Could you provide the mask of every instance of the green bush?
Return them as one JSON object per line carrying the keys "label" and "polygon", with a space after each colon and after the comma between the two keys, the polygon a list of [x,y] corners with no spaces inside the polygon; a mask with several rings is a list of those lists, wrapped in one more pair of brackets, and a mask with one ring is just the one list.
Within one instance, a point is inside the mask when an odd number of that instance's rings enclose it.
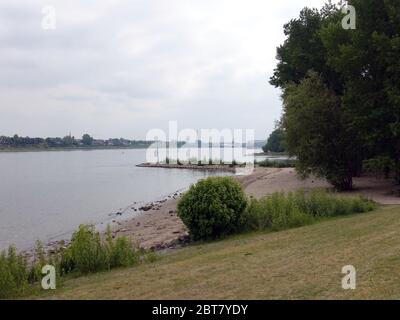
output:
{"label": "green bush", "polygon": [[289,194],[288,196],[302,211],[310,214],[315,217],[324,217],[346,215],[354,213],[361,213],[370,211],[376,208],[376,204],[375,203],[366,199],[361,196],[353,197],[346,197],[338,196],[337,194],[323,191],[316,190],[308,193],[301,191]]}
{"label": "green bush", "polygon": [[29,277],[29,282],[32,283],[39,281],[41,279],[42,275],[41,270],[42,272],[42,267],[49,263],[48,262],[48,256],[47,256],[42,243],[39,241],[36,242],[34,257],[34,261],[31,267]]}
{"label": "green bush", "polygon": [[244,226],[246,230],[263,230],[267,229],[276,230],[281,230],[300,226],[312,223],[315,219],[313,217],[300,210],[284,193],[275,193],[259,200],[252,198],[249,205],[246,210],[245,215],[245,222]]}
{"label": "green bush", "polygon": [[7,252],[4,251],[0,253],[0,298],[10,298],[19,296],[28,290],[32,291],[33,287],[32,285],[40,282],[42,278],[42,267],[46,265],[51,265],[55,267],[57,272],[57,283],[63,279],[60,277],[73,272],[85,274],[109,269],[119,267],[126,267],[134,265],[145,252],[136,251],[129,240],[125,237],[121,237],[114,240],[108,227],[105,240],[101,239],[99,232],[95,231],[94,226],[89,226],[81,225],[77,231],[73,234],[70,245],[67,249],[61,244],[59,248],[54,248],[51,252],[46,252],[41,242],[36,242],[35,253],[33,261],[29,266],[23,254],[17,254],[15,247],[11,246]]}
{"label": "green bush", "polygon": [[212,177],[201,181],[191,187],[189,191],[185,193],[178,204],[178,215],[188,228],[193,239],[198,240],[214,239],[237,231],[241,226],[243,214],[247,204],[247,199],[239,183],[232,178],[228,177]]}
{"label": "green bush", "polygon": [[389,179],[390,178],[392,174],[396,172],[396,164],[394,160],[390,157],[388,156],[379,156],[374,158],[366,160],[363,161],[363,168],[366,172],[373,173],[378,176],[381,174],[387,179]]}
{"label": "green bush", "polygon": [[294,168],[296,165],[296,160],[291,159],[283,160],[273,160],[267,159],[260,162],[256,162],[255,164],[261,167],[278,168]]}
{"label": "green bush", "polygon": [[48,264],[56,267],[56,270],[59,266],[59,253],[46,254],[42,244],[38,241],[36,244],[34,258],[32,262],[28,263],[26,257],[22,254],[18,254],[16,249],[14,246],[10,246],[7,252],[3,251],[0,255],[0,298],[11,298],[19,296],[32,291],[33,287],[31,284],[40,283],[42,276],[42,267]]}
{"label": "green bush", "polygon": [[258,200],[254,198],[250,198],[250,200],[246,209],[243,220],[245,221],[243,225],[245,229],[249,231],[252,230],[264,230],[271,227],[272,223],[272,216],[269,210],[266,209],[267,204],[262,201],[263,200]]}
{"label": "green bush", "polygon": [[75,272],[79,272],[84,274],[94,272],[106,270],[117,267],[124,267],[131,266],[139,260],[130,241],[126,237],[121,237],[113,240],[109,227],[106,234],[106,241],[102,241],[99,233],[95,230],[93,226],[87,226],[83,225],[73,234],[71,243],[62,258],[62,269],[64,273]]}
{"label": "green bush", "polygon": [[371,211],[376,208],[376,204],[362,197],[340,197],[335,194],[322,191],[314,191],[307,193],[302,191],[286,194],[282,193],[274,193],[259,200],[255,199],[251,199],[244,216],[245,221],[244,226],[244,230],[264,230],[268,229],[275,230],[281,230],[306,225],[312,223],[320,218],[344,215],[355,213],[361,213]]}
{"label": "green bush", "polygon": [[123,267],[128,267],[134,265],[138,260],[138,255],[133,249],[132,244],[126,237],[122,237],[118,238],[114,241],[112,237],[110,228],[108,226],[107,233],[107,241],[109,257],[110,268]]}
{"label": "green bush", "polygon": [[11,297],[16,296],[23,293],[27,289],[28,285],[29,270],[28,269],[27,262],[23,255],[17,253],[14,246],[9,247],[7,254],[4,250],[0,255],[0,298],[7,298]]}
{"label": "green bush", "polygon": [[300,210],[292,200],[291,202],[290,196],[286,197],[284,193],[274,193],[269,197],[264,200],[265,202],[264,206],[268,208],[271,215],[271,226],[272,230],[282,230],[290,228],[297,227],[308,224],[313,222],[313,217]]}
{"label": "green bush", "polygon": [[84,274],[87,273],[110,269],[110,259],[106,247],[102,244],[99,233],[91,226],[81,225],[78,230],[73,234],[69,248],[66,250],[63,261],[63,268],[66,272],[73,271],[77,271]]}

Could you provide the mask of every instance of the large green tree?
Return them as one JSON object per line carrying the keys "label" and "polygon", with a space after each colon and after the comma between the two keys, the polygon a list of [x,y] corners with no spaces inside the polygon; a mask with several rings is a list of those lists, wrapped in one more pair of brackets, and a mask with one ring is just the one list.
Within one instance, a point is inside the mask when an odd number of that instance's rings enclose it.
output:
{"label": "large green tree", "polygon": [[309,70],[323,70],[326,64],[323,56],[315,53],[324,51],[323,45],[318,33],[321,27],[322,19],[320,12],[315,9],[306,8],[301,11],[298,19],[293,19],[288,23],[284,25],[284,33],[287,38],[283,44],[277,48],[277,60],[279,61],[270,82],[273,86],[284,88],[287,84],[292,83],[298,84],[306,75]]}
{"label": "large green tree", "polygon": [[284,25],[284,33],[287,38],[283,44],[277,48],[277,57],[278,63],[273,75],[270,80],[271,84],[282,89],[291,84],[299,84],[306,76],[310,70],[318,72],[327,86],[339,94],[343,91],[342,79],[339,74],[327,62],[327,52],[320,34],[322,28],[332,21],[338,21],[342,16],[339,6],[328,2],[320,11],[316,9],[304,8],[300,13],[299,18],[293,19],[288,23]]}
{"label": "large green tree", "polygon": [[283,90],[284,113],[282,124],[286,134],[286,143],[289,154],[298,158],[298,171],[304,175],[312,173],[325,178],[333,184],[337,189],[352,189],[352,176],[357,175],[357,169],[361,166],[362,160],[356,157],[357,144],[351,143],[352,147],[348,144],[346,122],[343,116],[340,96],[343,91],[343,81],[341,75],[327,61],[327,52],[321,34],[321,30],[331,23],[341,17],[340,8],[332,4],[326,4],[322,10],[310,9],[306,8],[302,10],[298,19],[293,19],[283,27],[287,38],[282,46],[277,49],[278,64],[270,83]]}
{"label": "large green tree", "polygon": [[332,21],[321,29],[321,38],[326,49],[327,64],[341,74],[344,88],[342,98],[344,112],[353,136],[360,142],[360,155],[364,158],[379,158],[383,156],[391,158],[394,163],[395,174],[399,180],[400,146],[400,65],[399,61],[400,51],[400,2],[396,0],[348,0],[349,4],[356,8],[357,25],[355,30],[344,30],[341,26],[340,21]]}
{"label": "large green tree", "polygon": [[284,113],[282,124],[286,129],[286,141],[290,155],[298,158],[298,171],[305,176],[311,173],[326,179],[339,190],[348,190],[353,188],[352,178],[356,169],[354,161],[357,152],[352,137],[347,133],[341,109],[340,98],[330,89],[326,86],[321,76],[314,72],[310,72],[298,85],[288,85],[283,95]]}
{"label": "large green tree", "polygon": [[[294,142],[294,138],[306,145],[310,156],[299,156],[303,149],[288,142],[289,152],[299,157],[299,162],[303,169],[324,176],[339,188],[348,188],[337,183],[343,176],[360,174],[363,160],[377,158],[388,158],[393,165],[394,174],[400,181],[400,63],[399,59],[400,47],[400,0],[349,0],[348,3],[356,8],[356,30],[345,30],[342,26],[343,13],[340,6],[329,3],[321,10],[303,9],[298,19],[291,20],[284,28],[287,38],[284,44],[278,48],[278,65],[270,82],[283,90],[285,112],[291,112],[290,118],[286,113],[284,125],[287,132],[293,134],[296,127],[297,133],[308,137],[308,141],[292,135],[288,140]],[[318,117],[304,121],[307,115],[298,115],[298,123],[288,120],[295,118],[295,112],[315,112],[318,106],[325,113],[318,113]],[[318,125],[333,116],[341,121],[335,122],[336,132],[324,129]],[[321,148],[321,140],[333,147],[337,154],[330,153],[331,148]],[[310,86],[310,79],[316,80],[318,76],[318,85]],[[323,102],[329,90],[329,103]],[[299,98],[302,103],[302,107],[295,108]],[[318,137],[312,134],[318,135],[315,128],[322,130]],[[332,179],[332,172],[337,174],[337,179]],[[305,92],[311,96],[305,100]],[[346,142],[350,143],[351,149],[347,148]],[[332,108],[333,98],[336,107]]]}

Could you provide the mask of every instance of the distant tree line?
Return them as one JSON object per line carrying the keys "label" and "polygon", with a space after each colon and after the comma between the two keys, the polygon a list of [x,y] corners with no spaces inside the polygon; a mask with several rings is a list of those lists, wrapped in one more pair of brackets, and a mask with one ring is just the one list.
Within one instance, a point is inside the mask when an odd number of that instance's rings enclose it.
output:
{"label": "distant tree line", "polygon": [[0,136],[0,147],[5,148],[57,148],[102,147],[147,147],[155,142],[140,140],[130,140],[121,138],[104,140],[100,139],[95,139],[88,134],[84,134],[81,139],[76,139],[74,136],[68,135],[62,138],[58,137],[38,138],[22,137],[15,135],[11,137],[7,136]]}
{"label": "distant tree line", "polygon": [[262,148],[265,153],[271,152],[276,153],[283,153],[286,151],[285,140],[285,132],[282,128],[278,127],[270,134],[270,135],[267,141],[267,142]]}
{"label": "distant tree line", "polygon": [[281,121],[281,129],[284,133],[287,151],[298,159],[298,171],[305,175],[312,173],[325,178],[338,189],[344,190],[353,188],[353,177],[358,176],[365,171],[380,171],[400,183],[400,9],[400,0],[350,0],[346,2],[356,8],[356,29],[347,30],[341,25],[346,14],[342,12],[342,2],[337,5],[330,2],[320,10],[306,8],[301,11],[299,18],[293,19],[283,27],[287,39],[277,50],[278,64],[270,81],[272,85],[281,88],[284,111]]}

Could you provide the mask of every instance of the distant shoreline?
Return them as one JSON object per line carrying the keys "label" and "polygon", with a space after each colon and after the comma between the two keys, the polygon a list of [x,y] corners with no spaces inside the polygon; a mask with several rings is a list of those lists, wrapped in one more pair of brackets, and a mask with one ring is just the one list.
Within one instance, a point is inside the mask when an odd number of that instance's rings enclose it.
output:
{"label": "distant shoreline", "polygon": [[287,157],[288,155],[289,154],[282,152],[284,153],[268,152],[258,152],[253,154],[255,156],[263,156],[280,157],[284,156]]}
{"label": "distant shoreline", "polygon": [[127,147],[121,146],[94,146],[90,147],[84,146],[86,147],[56,147],[42,148],[44,147],[39,148],[31,147],[33,148],[22,147],[0,148],[0,153],[26,152],[44,152],[49,151],[47,152],[58,151],[75,151],[79,150],[80,151],[103,150],[117,150],[140,149],[146,149],[150,146],[125,146]]}
{"label": "distant shoreline", "polygon": [[137,167],[152,168],[174,169],[198,170],[207,171],[215,171],[230,172],[235,173],[238,166],[224,165],[207,165],[185,164],[181,164],[183,165],[175,164],[159,164],[147,163],[144,163],[136,165]]}

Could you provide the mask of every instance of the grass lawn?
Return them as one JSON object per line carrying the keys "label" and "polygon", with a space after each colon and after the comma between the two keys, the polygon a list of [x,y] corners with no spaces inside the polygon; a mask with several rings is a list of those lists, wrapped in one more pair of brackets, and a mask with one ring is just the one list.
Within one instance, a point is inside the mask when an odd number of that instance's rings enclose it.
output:
{"label": "grass lawn", "polygon": [[[83,299],[324,299],[400,299],[400,206],[387,206],[370,213],[332,219],[306,227],[273,233],[261,233],[241,235],[217,242],[192,246],[163,256],[153,264],[144,264],[128,269],[121,269],[74,279],[66,280],[61,288],[52,293],[42,294],[34,298]],[[342,275],[341,270],[344,265],[355,265],[357,272],[357,289],[353,291],[346,291],[341,288]]]}

